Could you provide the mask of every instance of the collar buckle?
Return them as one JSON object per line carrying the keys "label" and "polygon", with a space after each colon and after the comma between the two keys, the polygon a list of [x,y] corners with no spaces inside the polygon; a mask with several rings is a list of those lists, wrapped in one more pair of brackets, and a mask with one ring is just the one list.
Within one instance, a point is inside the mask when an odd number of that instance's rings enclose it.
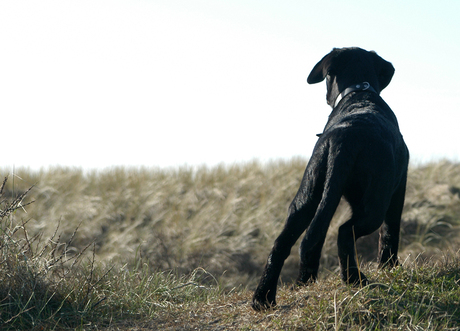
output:
{"label": "collar buckle", "polygon": [[363,83],[354,84],[347,88],[337,96],[336,100],[334,104],[334,109],[342,99],[347,95],[352,92],[357,91],[370,91],[375,93],[378,94],[374,88],[367,82],[361,82]]}

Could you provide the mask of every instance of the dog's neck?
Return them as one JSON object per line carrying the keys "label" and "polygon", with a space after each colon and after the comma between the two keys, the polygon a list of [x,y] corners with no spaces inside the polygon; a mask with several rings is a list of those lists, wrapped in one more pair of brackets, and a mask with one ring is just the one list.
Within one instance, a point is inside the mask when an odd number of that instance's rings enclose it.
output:
{"label": "dog's neck", "polygon": [[338,95],[334,103],[334,107],[332,108],[335,108],[342,99],[347,95],[352,92],[357,91],[369,91],[378,94],[376,90],[367,82],[363,82],[358,84],[354,84],[347,88]]}

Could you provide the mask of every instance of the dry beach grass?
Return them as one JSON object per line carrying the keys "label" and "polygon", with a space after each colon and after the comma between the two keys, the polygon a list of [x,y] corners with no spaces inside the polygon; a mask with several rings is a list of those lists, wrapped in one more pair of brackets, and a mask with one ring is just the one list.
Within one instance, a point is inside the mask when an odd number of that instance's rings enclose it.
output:
{"label": "dry beach grass", "polygon": [[138,168],[119,168],[86,172],[79,169],[53,168],[36,172],[17,168],[13,174],[5,170],[0,175],[9,176],[0,199],[6,212],[1,218],[0,311],[2,329],[70,329],[93,330],[151,329],[182,330],[272,329],[363,330],[397,329],[418,330],[455,329],[460,320],[460,313],[457,309],[460,299],[460,255],[460,164],[445,161],[411,167],[403,219],[400,257],[404,267],[381,273],[374,266],[377,247],[375,234],[358,241],[357,248],[362,263],[376,285],[359,290],[344,286],[337,275],[336,236],[338,225],[349,216],[346,202],[340,205],[329,230],[321,261],[320,282],[304,289],[290,291],[289,286],[297,271],[298,257],[294,249],[283,270],[278,309],[264,313],[254,313],[248,304],[268,253],[285,219],[287,208],[297,189],[306,163],[304,159],[297,158],[289,161],[276,161],[266,164],[255,162],[228,166],[164,169]]}

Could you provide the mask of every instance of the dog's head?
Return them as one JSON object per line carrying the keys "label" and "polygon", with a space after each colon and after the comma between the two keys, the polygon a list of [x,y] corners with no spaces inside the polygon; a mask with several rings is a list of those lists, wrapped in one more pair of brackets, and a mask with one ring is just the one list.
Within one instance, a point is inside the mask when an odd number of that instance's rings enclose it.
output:
{"label": "dog's head", "polygon": [[333,107],[335,101],[339,94],[352,85],[367,82],[379,93],[388,85],[391,80],[395,70],[392,64],[379,56],[373,51],[369,52],[360,48],[343,48],[339,49],[335,48],[315,65],[306,81],[310,84],[318,83],[327,78],[327,103]]}

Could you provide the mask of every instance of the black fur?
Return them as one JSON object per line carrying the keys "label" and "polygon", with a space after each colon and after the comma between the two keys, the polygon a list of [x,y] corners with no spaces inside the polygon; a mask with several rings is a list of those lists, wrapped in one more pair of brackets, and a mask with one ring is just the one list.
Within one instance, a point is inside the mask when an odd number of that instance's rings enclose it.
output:
{"label": "black fur", "polygon": [[[352,217],[339,228],[338,239],[338,252],[342,280],[349,284],[366,285],[369,280],[359,271],[355,258],[355,240],[380,228],[379,253],[378,259],[381,266],[394,266],[398,264],[397,258],[401,215],[404,202],[409,154],[399,129],[395,115],[379,94],[389,83],[394,73],[393,65],[374,53],[358,48],[333,49],[314,67],[307,80],[311,85],[327,79],[327,103],[334,107],[323,132],[319,138],[307,166],[299,189],[289,208],[287,220],[270,253],[262,276],[253,298],[253,308],[257,310],[265,309],[276,305],[276,292],[278,279],[285,260],[289,256],[291,248],[302,233],[307,231],[300,247],[300,268],[297,284],[303,285],[316,280],[322,248],[330,222],[343,195],[351,206]],[[339,94],[349,87],[367,81],[375,90],[354,91],[346,95],[334,106]]]}

